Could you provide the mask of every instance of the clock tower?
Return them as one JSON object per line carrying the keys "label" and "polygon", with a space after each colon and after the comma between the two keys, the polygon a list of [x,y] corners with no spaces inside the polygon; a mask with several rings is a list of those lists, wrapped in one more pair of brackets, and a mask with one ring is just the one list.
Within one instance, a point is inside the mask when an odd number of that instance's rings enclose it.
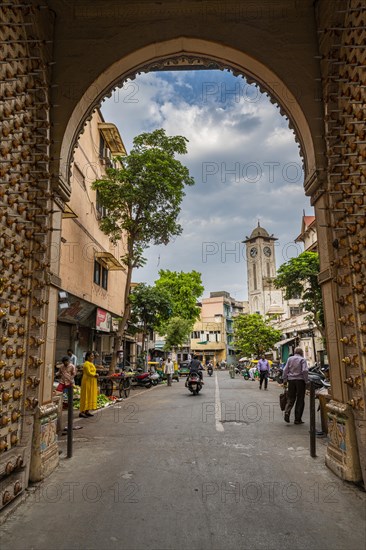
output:
{"label": "clock tower", "polygon": [[273,235],[269,235],[267,231],[259,225],[253,230],[250,236],[243,241],[246,245],[247,272],[248,290],[249,309],[250,313],[259,313],[263,316],[266,314],[270,306],[275,303],[282,306],[283,300],[282,292],[274,287],[273,281],[276,276],[276,272],[275,249],[274,244],[277,239]]}

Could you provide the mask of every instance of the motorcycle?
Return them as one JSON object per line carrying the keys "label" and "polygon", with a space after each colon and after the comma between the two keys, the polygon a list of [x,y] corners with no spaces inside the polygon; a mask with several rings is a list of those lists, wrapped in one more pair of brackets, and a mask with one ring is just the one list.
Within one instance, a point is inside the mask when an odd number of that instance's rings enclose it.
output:
{"label": "motorcycle", "polygon": [[309,382],[311,382],[315,385],[315,389],[330,388],[330,383],[325,374],[326,370],[328,369],[323,369],[319,366],[317,364],[309,368],[308,373],[308,378]]}
{"label": "motorcycle", "polygon": [[194,395],[198,395],[199,392],[202,388],[202,383],[201,379],[197,373],[190,373],[187,378],[187,386],[190,392]]}
{"label": "motorcycle", "polygon": [[212,376],[213,372],[213,368],[211,365],[207,367],[207,372],[210,377]]}
{"label": "motorcycle", "polygon": [[283,371],[281,367],[277,366],[273,366],[270,370],[269,378],[275,381],[279,384],[282,384],[283,382]]}
{"label": "motorcycle", "polygon": [[151,378],[151,373],[147,372],[141,372],[141,370],[136,371],[138,372],[133,373],[130,379],[131,386],[134,387],[139,386],[147,388],[149,388],[152,386],[153,382]]}

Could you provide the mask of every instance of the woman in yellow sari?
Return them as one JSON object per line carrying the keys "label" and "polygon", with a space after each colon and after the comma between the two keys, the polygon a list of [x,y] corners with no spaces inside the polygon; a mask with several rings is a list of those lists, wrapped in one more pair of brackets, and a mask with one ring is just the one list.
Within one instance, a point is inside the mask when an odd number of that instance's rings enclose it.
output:
{"label": "woman in yellow sari", "polygon": [[97,382],[98,374],[95,365],[93,364],[94,356],[94,352],[87,352],[85,356],[85,361],[83,365],[83,372],[80,396],[80,410],[79,417],[85,418],[95,416],[90,411],[90,409],[97,409]]}

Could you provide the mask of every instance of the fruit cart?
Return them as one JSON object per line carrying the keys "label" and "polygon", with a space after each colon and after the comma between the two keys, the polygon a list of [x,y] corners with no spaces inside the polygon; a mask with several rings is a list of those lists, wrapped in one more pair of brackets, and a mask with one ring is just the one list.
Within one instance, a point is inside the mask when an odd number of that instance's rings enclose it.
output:
{"label": "fruit cart", "polygon": [[98,380],[98,384],[100,393],[105,395],[109,397],[113,396],[113,392],[116,390],[118,391],[119,397],[123,397],[127,398],[129,395],[131,386],[129,373],[115,373],[113,374],[99,375]]}

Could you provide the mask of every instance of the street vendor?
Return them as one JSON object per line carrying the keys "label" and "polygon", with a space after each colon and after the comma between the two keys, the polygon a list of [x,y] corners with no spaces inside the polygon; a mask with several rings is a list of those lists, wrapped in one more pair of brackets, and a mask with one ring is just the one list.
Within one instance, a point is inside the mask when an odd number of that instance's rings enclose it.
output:
{"label": "street vendor", "polygon": [[57,391],[63,392],[65,388],[69,386],[74,384],[74,379],[76,372],[76,366],[71,362],[70,357],[65,355],[62,359],[62,363],[59,368],[57,375],[61,376],[60,377],[60,381],[57,387]]}

